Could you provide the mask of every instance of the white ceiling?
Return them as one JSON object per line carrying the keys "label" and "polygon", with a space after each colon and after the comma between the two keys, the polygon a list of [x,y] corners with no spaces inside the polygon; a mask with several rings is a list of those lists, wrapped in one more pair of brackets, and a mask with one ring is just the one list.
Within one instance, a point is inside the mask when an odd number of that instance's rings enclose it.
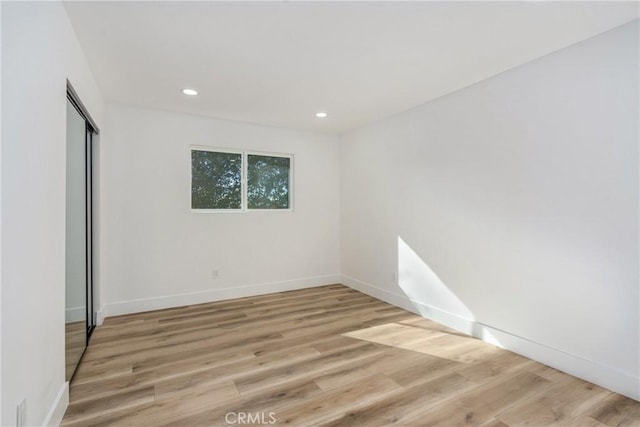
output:
{"label": "white ceiling", "polygon": [[[639,6],[636,2],[316,2],[66,2],[66,8],[100,87],[106,99],[143,106],[288,128],[330,132],[343,132],[403,111],[637,18]],[[187,98],[180,92],[183,87],[196,87],[200,93],[196,98]],[[330,117],[320,120],[313,115],[320,110],[328,111]]]}

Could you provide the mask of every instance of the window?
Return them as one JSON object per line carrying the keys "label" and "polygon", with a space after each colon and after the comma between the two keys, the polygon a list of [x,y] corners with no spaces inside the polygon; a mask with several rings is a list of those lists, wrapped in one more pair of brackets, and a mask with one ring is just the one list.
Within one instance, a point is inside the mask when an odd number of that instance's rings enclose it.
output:
{"label": "window", "polygon": [[242,154],[197,150],[192,150],[191,154],[192,170],[192,209],[241,209],[242,205],[241,187],[242,175]]}
{"label": "window", "polygon": [[290,157],[281,157],[249,154],[247,162],[247,189],[248,193],[247,200],[249,209],[289,209]]}
{"label": "window", "polygon": [[198,211],[236,211],[259,210],[291,210],[292,166],[293,155],[275,154],[191,147],[191,209]]}

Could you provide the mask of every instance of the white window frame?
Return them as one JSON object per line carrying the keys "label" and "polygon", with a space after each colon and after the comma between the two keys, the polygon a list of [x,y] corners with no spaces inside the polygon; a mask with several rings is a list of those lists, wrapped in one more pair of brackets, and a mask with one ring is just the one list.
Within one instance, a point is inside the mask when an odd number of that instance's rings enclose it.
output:
{"label": "white window frame", "polygon": [[[189,212],[194,213],[241,213],[264,212],[294,212],[294,154],[249,150],[245,150],[196,145],[190,145],[188,158],[189,164]],[[192,151],[204,151],[237,154],[241,155],[241,161],[242,165],[241,172],[241,209],[194,209],[192,203],[192,182],[193,178],[192,173]],[[289,172],[289,207],[286,209],[248,209],[248,156],[250,155],[288,158],[290,167]]]}

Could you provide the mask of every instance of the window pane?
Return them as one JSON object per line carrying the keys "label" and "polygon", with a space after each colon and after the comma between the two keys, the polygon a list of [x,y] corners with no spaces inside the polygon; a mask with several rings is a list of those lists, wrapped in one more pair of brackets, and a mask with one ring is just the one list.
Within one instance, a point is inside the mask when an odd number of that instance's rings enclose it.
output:
{"label": "window pane", "polygon": [[248,163],[247,167],[248,171],[248,209],[286,209],[290,208],[289,197],[290,165],[290,158],[286,157],[279,157],[255,155],[248,155]]}
{"label": "window pane", "polygon": [[192,150],[192,194],[191,201],[193,209],[241,209],[241,188],[242,154]]}

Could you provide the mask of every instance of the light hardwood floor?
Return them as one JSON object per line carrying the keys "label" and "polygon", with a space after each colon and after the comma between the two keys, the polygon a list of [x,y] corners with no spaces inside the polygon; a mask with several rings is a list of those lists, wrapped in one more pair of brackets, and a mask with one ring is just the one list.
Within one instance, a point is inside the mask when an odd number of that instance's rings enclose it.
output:
{"label": "light hardwood floor", "polygon": [[83,354],[86,344],[86,338],[87,332],[86,321],[79,321],[75,322],[70,322],[65,324],[65,379],[68,380],[72,376],[77,365]]}
{"label": "light hardwood floor", "polygon": [[70,403],[62,426],[204,426],[245,425],[238,421],[278,425],[319,426],[453,426],[462,425],[487,426],[639,426],[640,406],[638,402],[452,330],[340,285],[323,287],[109,318],[97,329],[70,387]]}

